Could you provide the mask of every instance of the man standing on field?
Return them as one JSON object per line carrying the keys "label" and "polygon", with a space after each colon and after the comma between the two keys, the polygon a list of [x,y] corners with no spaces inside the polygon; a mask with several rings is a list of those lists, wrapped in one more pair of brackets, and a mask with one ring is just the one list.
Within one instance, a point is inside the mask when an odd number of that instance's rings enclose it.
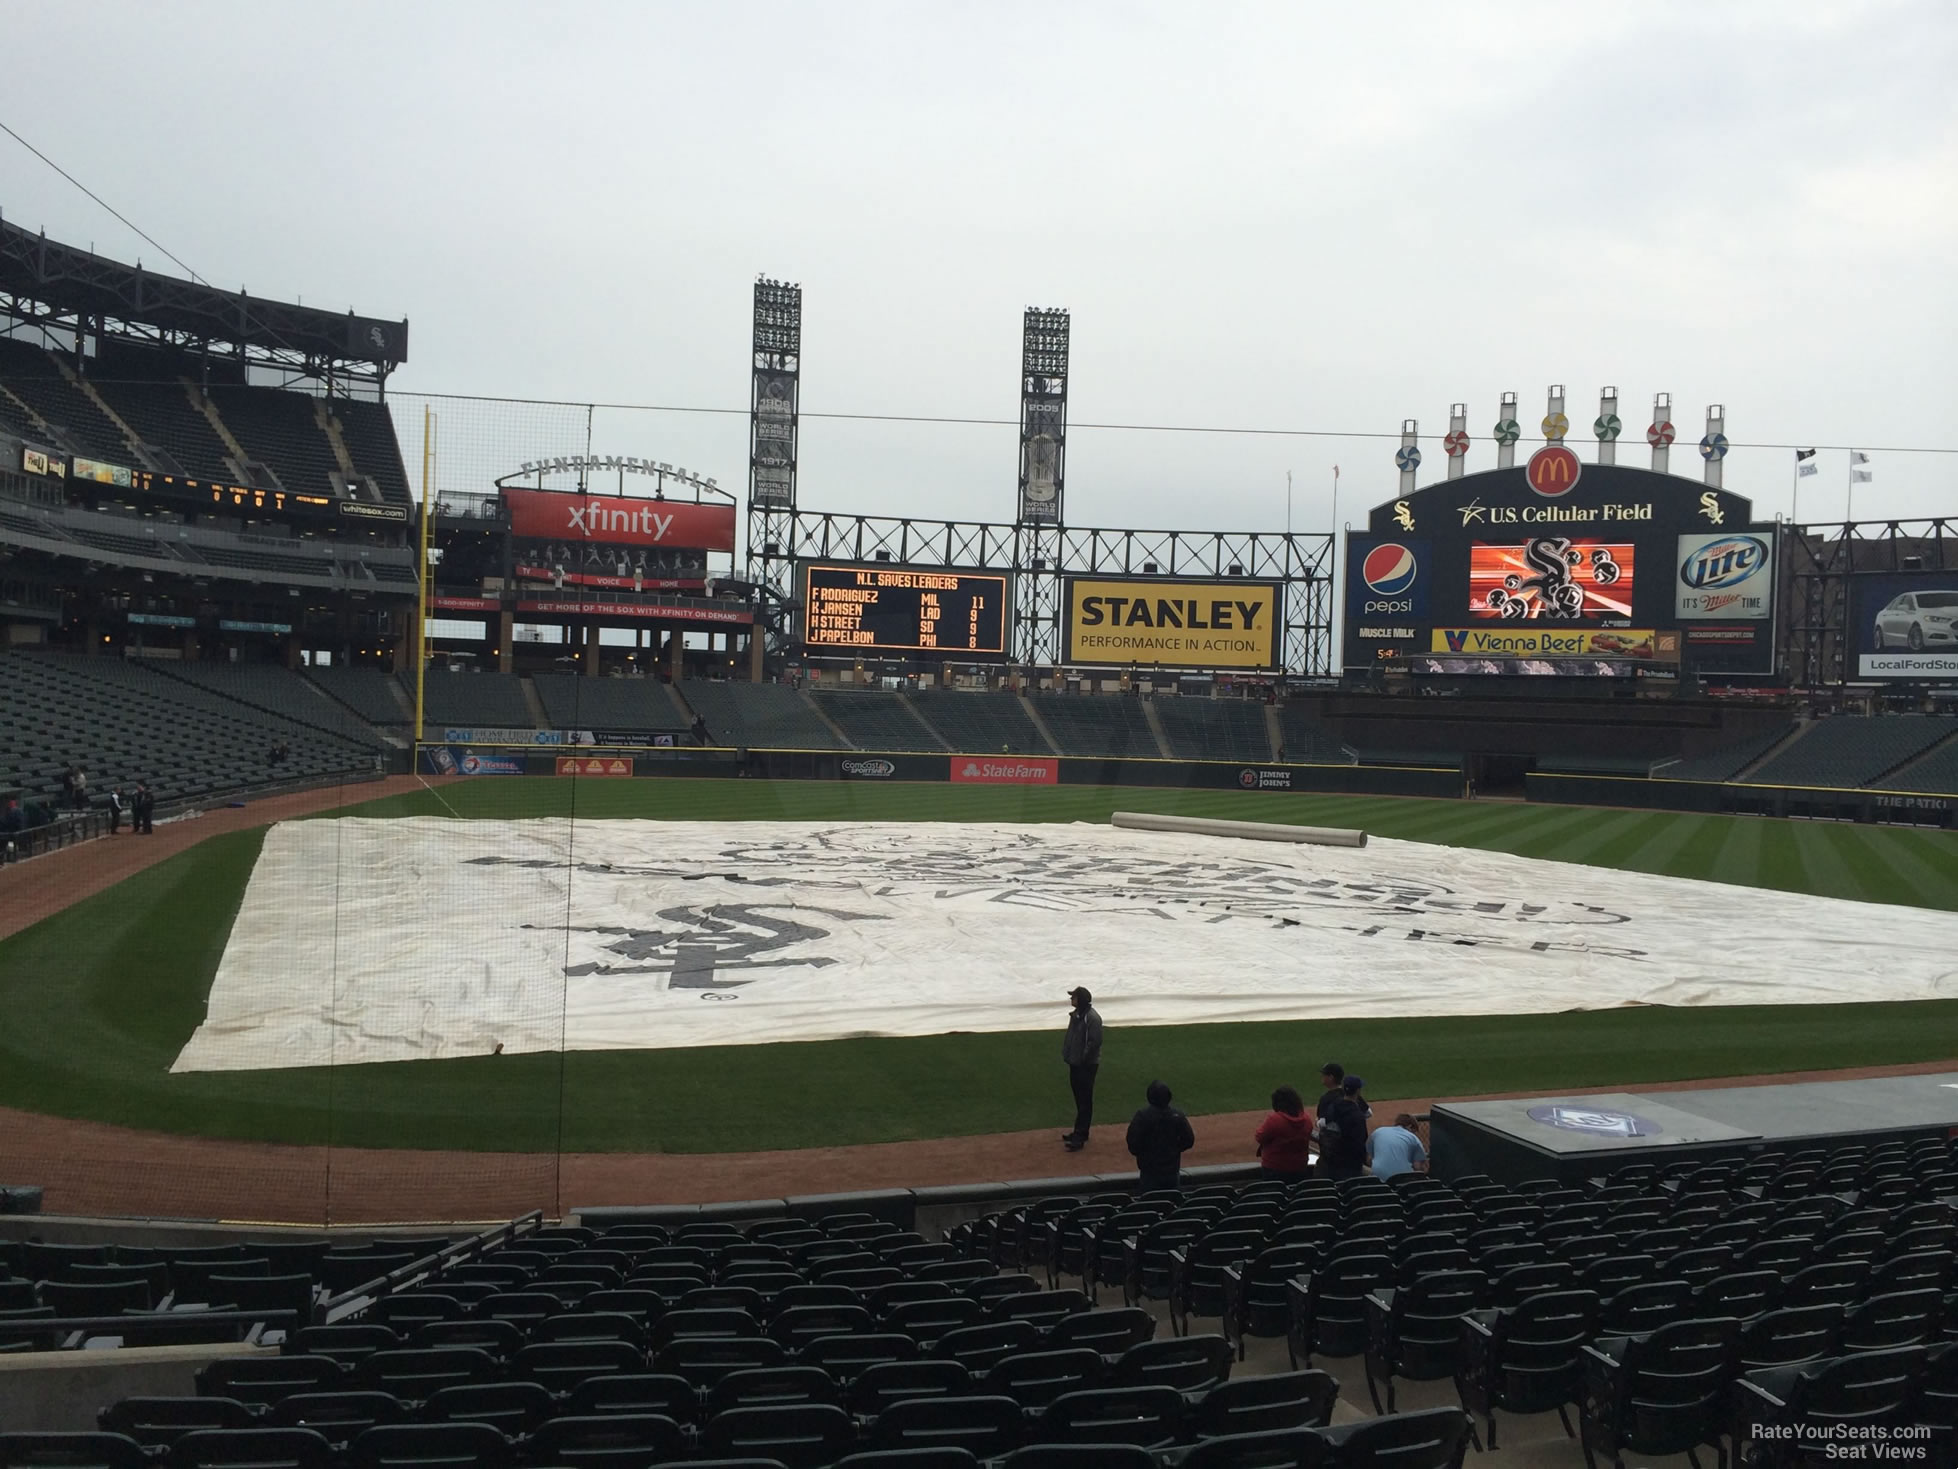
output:
{"label": "man standing on field", "polygon": [[1069,992],[1073,1007],[1063,1041],[1062,1058],[1069,1068],[1070,1085],[1076,1108],[1074,1128],[1060,1138],[1068,1151],[1080,1151],[1087,1141],[1092,1119],[1094,1086],[1100,1058],[1102,1034],[1102,1019],[1093,1008],[1091,991],[1084,987],[1078,987]]}

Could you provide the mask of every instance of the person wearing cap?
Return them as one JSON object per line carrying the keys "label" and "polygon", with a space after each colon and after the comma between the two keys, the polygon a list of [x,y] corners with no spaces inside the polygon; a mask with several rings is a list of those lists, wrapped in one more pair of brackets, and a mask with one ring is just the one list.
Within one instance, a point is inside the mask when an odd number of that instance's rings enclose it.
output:
{"label": "person wearing cap", "polygon": [[1133,1115],[1127,1133],[1127,1148],[1137,1161],[1139,1193],[1178,1188],[1180,1183],[1180,1161],[1183,1153],[1194,1146],[1194,1133],[1186,1114],[1170,1105],[1173,1093],[1166,1083],[1155,1079],[1146,1090],[1147,1105]]}
{"label": "person wearing cap", "polygon": [[1340,1096],[1322,1110],[1319,1136],[1322,1172],[1324,1176],[1335,1179],[1360,1177],[1366,1168],[1367,1115],[1362,1096],[1364,1082],[1360,1077],[1348,1075],[1343,1079]]}
{"label": "person wearing cap", "polygon": [[1062,1059],[1068,1067],[1070,1085],[1076,1108],[1075,1122],[1071,1131],[1062,1135],[1061,1139],[1068,1151],[1079,1151],[1087,1143],[1092,1119],[1094,1086],[1100,1058],[1102,1039],[1102,1020],[1092,1005],[1092,994],[1086,987],[1078,987],[1070,991],[1072,1007],[1062,1047]]}

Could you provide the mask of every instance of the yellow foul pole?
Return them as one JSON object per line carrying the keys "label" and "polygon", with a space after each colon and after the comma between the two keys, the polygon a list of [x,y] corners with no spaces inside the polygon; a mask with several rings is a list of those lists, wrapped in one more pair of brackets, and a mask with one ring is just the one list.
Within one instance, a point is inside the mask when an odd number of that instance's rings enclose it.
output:
{"label": "yellow foul pole", "polygon": [[414,752],[418,765],[424,732],[426,675],[431,640],[428,630],[430,598],[430,578],[429,555],[431,527],[431,491],[435,453],[436,421],[431,409],[424,407],[424,448],[422,466],[422,497],[418,560],[419,603],[415,645],[416,657]]}

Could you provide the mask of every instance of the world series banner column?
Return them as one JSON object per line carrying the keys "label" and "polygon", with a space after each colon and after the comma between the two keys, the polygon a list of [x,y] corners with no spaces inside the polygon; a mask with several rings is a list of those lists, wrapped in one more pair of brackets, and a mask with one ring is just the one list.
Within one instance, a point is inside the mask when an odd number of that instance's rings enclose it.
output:
{"label": "world series banner column", "polygon": [[1023,321],[1022,400],[1017,515],[1019,523],[1062,524],[1063,511],[1065,442],[1069,359],[1070,319],[1066,310],[1028,308]]}

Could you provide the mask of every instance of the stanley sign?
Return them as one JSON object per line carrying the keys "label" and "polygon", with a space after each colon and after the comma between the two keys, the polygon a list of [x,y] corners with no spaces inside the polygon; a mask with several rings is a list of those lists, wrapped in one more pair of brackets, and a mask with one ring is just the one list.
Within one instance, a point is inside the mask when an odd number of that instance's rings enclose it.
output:
{"label": "stanley sign", "polygon": [[1066,591],[1065,662],[1070,665],[1212,669],[1267,669],[1280,667],[1283,648],[1283,606],[1281,585],[1238,581],[1161,579],[1109,580],[1083,576],[1068,579]]}

